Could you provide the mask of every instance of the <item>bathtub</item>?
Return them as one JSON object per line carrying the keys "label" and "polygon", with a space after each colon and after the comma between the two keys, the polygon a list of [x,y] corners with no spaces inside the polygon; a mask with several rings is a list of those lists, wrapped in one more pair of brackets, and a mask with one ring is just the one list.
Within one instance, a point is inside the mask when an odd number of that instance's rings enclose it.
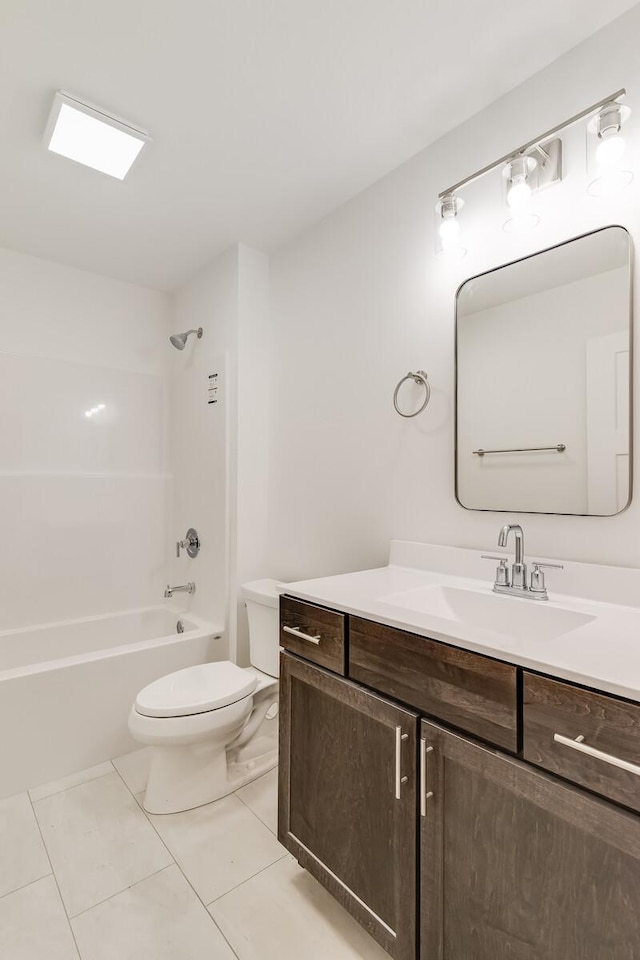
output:
{"label": "bathtub", "polygon": [[108,615],[0,632],[0,798],[65,776],[137,748],[127,729],[128,712],[139,690],[149,682],[178,669],[206,661],[225,659],[227,652],[220,627],[192,615],[163,608],[149,608]]}

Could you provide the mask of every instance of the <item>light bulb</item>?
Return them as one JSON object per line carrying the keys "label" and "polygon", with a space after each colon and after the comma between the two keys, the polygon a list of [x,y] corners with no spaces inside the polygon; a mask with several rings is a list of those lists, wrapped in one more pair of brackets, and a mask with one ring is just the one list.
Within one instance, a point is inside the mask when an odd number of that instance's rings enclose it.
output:
{"label": "light bulb", "polygon": [[512,210],[520,212],[527,209],[531,200],[531,188],[524,178],[518,178],[513,182],[508,191],[507,198],[508,203]]}
{"label": "light bulb", "polygon": [[622,158],[624,154],[626,145],[623,137],[615,132],[601,139],[596,149],[595,157],[599,166],[604,167],[608,167],[617,164]]}
{"label": "light bulb", "polygon": [[448,256],[462,257],[467,253],[461,241],[461,227],[458,218],[459,212],[463,205],[463,201],[451,193],[442,196],[436,205],[436,211],[439,217],[438,233],[440,242],[440,251]]}
{"label": "light bulb", "polygon": [[439,228],[439,233],[443,246],[450,246],[454,244],[459,240],[460,234],[460,225],[456,218],[449,217],[443,220]]}

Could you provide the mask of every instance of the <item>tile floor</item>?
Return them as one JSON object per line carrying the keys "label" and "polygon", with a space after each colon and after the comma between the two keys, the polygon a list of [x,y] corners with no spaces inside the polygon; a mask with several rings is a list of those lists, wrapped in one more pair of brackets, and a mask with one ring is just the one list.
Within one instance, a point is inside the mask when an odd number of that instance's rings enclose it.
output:
{"label": "tile floor", "polygon": [[387,955],[283,848],[276,839],[277,774],[274,770],[222,800],[186,813],[167,816],[148,816],[141,807],[148,766],[148,751],[140,750],[61,780],[0,801],[0,957],[15,960],[319,960],[388,960]]}

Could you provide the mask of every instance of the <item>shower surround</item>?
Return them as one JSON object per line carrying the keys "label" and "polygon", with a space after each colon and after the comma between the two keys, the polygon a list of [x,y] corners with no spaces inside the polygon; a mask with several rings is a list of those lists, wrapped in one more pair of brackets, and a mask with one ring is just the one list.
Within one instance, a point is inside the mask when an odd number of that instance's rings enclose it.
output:
{"label": "shower surround", "polygon": [[[227,656],[224,620],[224,568],[212,566],[212,556],[225,556],[225,483],[202,527],[206,535],[201,556],[177,563],[180,578],[196,580],[201,588],[195,596],[163,600],[165,586],[171,579],[175,542],[187,527],[176,523],[174,495],[178,489],[191,527],[208,503],[189,496],[189,479],[198,474],[215,490],[211,463],[225,476],[224,437],[222,403],[211,414],[191,353],[201,345],[191,336],[179,355],[168,342],[173,330],[170,299],[167,295],[0,249],[0,291],[4,308],[0,320],[0,406],[3,424],[0,451],[0,528],[6,548],[0,554],[0,723],[8,736],[0,776],[0,797],[109,759],[133,746],[126,727],[130,705],[140,688],[163,674],[194,664]],[[173,477],[172,450],[180,453],[183,441],[171,445],[169,432],[180,425],[170,416],[173,402],[188,422],[209,413],[200,435],[201,457],[190,453]],[[204,572],[219,574],[223,583],[207,589]],[[177,633],[177,619],[183,620],[184,633]]]}

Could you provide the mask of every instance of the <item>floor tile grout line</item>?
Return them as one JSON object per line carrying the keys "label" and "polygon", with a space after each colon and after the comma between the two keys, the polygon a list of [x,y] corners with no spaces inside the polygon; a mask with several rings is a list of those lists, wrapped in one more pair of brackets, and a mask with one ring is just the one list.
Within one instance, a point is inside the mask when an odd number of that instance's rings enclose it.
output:
{"label": "floor tile grout line", "polygon": [[52,797],[84,785],[112,775],[116,771],[115,767],[110,771],[90,779],[81,781],[75,784],[69,785],[69,786],[36,799],[31,798],[30,791],[26,791],[32,805],[39,803]]}
{"label": "floor tile grout line", "polygon": [[239,796],[239,793],[232,794],[237,797],[244,805],[248,809],[252,812],[257,819],[277,838],[277,832],[273,830],[269,824],[264,820],[259,815],[248,803]]}
{"label": "floor tile grout line", "polygon": [[52,868],[49,872],[33,879],[10,890],[5,893],[0,895],[0,902],[6,898],[35,884],[54,875]]}
{"label": "floor tile grout line", "polygon": [[60,902],[67,920],[68,925],[75,947],[78,957],[82,960],[82,955],[72,926],[67,907],[61,892],[59,883],[40,823],[38,819],[34,804],[27,792],[32,812],[51,870],[51,875],[54,881]]}
{"label": "floor tile grout line", "polygon": [[118,891],[88,907],[69,917],[70,922],[74,921],[85,914],[96,908],[125,893],[155,876],[172,867],[177,865],[175,861],[160,868],[147,876],[136,881],[123,889]]}
{"label": "floor tile grout line", "polygon": [[244,885],[280,862],[289,856],[289,852],[285,850],[285,852],[275,860],[263,867],[247,878],[214,899],[207,904],[204,904],[207,909],[228,895],[237,891]]}
{"label": "floor tile grout line", "polygon": [[[239,960],[238,955],[215,920],[209,912],[205,903],[197,892],[170,849],[152,821],[149,815],[142,805],[138,804],[139,809],[140,809],[158,838],[172,858],[173,862],[203,908],[222,937],[225,941],[235,957]],[[137,803],[136,796],[129,787],[117,767],[114,767],[123,782]]]}
{"label": "floor tile grout line", "polygon": [[[111,760],[111,762],[115,772],[118,774],[125,786],[134,798],[136,798],[136,794],[142,791],[134,791],[132,787],[129,785],[119,769],[116,765],[114,760]],[[117,760],[122,758],[120,757],[114,759]],[[128,756],[126,754],[121,756]]]}

